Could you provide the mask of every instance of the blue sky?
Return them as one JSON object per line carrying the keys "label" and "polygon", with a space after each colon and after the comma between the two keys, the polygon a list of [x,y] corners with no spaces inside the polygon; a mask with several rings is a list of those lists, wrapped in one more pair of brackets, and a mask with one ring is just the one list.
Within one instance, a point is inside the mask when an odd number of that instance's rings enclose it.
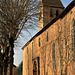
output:
{"label": "blue sky", "polygon": [[[20,40],[17,47],[17,44],[16,47],[14,49],[14,54],[15,52],[14,59],[14,64],[17,66],[20,64],[23,59],[23,52],[21,48],[25,45],[25,44],[31,37],[29,35],[26,34],[29,34],[25,32],[24,34],[28,35],[27,36],[28,37],[21,37],[20,35],[20,39],[17,40]],[[74,1],[72,0],[61,0],[61,1],[65,8],[70,2]],[[33,33],[32,36],[36,34],[37,32],[37,30],[35,30],[31,33]]]}
{"label": "blue sky", "polygon": [[74,1],[72,0],[61,0],[61,1],[65,8],[70,2]]}

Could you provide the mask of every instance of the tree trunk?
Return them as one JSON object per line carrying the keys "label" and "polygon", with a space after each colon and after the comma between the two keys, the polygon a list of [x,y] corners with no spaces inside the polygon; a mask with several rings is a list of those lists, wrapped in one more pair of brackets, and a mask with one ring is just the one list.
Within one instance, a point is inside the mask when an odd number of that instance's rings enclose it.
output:
{"label": "tree trunk", "polygon": [[1,75],[3,75],[3,67],[1,67]]}
{"label": "tree trunk", "polygon": [[13,58],[14,50],[13,52],[14,44],[14,39],[12,37],[9,39],[10,47],[10,74],[8,75],[12,75],[13,63]]}

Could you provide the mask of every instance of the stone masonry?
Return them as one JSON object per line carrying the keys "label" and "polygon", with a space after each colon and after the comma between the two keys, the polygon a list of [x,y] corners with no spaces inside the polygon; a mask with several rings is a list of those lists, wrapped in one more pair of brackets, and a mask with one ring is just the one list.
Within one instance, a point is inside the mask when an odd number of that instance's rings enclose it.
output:
{"label": "stone masonry", "polygon": [[75,73],[74,69],[75,67],[74,68],[75,63],[74,65],[75,57],[74,59],[75,51],[75,1],[73,1],[59,16],[54,19],[46,26],[33,37],[22,49],[23,49],[23,75],[74,75]]}

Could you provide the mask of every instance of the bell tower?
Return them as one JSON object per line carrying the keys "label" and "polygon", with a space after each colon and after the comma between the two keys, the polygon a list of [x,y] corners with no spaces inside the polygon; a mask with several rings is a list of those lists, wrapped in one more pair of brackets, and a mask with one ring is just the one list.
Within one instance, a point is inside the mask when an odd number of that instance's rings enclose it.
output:
{"label": "bell tower", "polygon": [[54,18],[57,16],[63,11],[64,7],[61,2],[60,0],[40,0],[39,9],[38,13],[39,11],[38,21],[38,31],[39,31],[45,26]]}

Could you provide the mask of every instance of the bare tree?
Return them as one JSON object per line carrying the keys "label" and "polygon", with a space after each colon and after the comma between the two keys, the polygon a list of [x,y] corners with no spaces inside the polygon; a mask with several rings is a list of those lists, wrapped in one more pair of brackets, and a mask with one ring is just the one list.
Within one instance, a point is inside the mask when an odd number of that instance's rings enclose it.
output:
{"label": "bare tree", "polygon": [[[37,18],[38,12],[37,13],[38,9],[39,2],[36,0],[0,0],[0,35],[1,33],[0,38],[0,43],[2,47],[3,45],[3,50],[4,52],[5,50],[4,49],[7,49],[5,48],[4,47],[4,46],[7,47],[7,44],[9,44],[11,62],[10,60],[11,64],[10,65],[10,75],[12,75],[12,71],[13,59],[13,52],[14,42],[18,37],[21,32],[22,29],[25,28],[25,30],[29,32],[28,29],[28,28],[33,26],[34,25],[34,21],[35,23]],[[32,23],[32,25],[30,24],[27,23]],[[32,22],[33,20],[33,24]],[[4,42],[4,45],[3,44]]]}
{"label": "bare tree", "polygon": [[[11,37],[11,34],[14,38],[15,36],[15,40],[17,38],[22,29],[23,29],[24,25],[26,25],[27,21],[29,21],[29,18],[31,20],[32,18],[35,22],[35,17],[37,16],[35,16],[37,13],[37,7],[38,5],[37,0],[3,0],[1,1],[0,10],[1,17],[0,21],[1,25],[5,25],[3,26],[8,30],[6,31],[11,32],[7,34]],[[25,26],[26,30],[28,26]]]}

